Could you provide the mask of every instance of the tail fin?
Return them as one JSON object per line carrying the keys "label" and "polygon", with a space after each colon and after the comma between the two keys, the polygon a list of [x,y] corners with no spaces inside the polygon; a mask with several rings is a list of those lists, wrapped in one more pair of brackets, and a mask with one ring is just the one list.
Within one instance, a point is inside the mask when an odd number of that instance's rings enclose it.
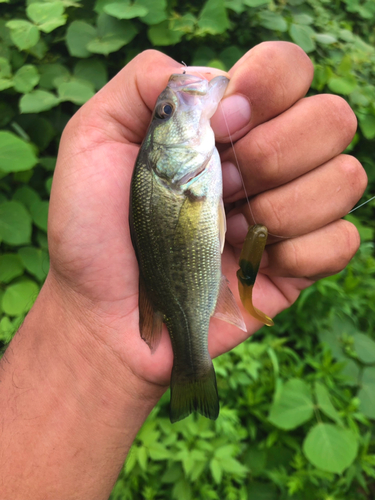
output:
{"label": "tail fin", "polygon": [[219,402],[214,368],[211,362],[210,370],[202,377],[198,378],[188,378],[184,373],[180,374],[173,366],[171,383],[170,419],[172,423],[176,422],[190,415],[193,411],[197,411],[204,416],[213,420],[217,419],[219,412]]}

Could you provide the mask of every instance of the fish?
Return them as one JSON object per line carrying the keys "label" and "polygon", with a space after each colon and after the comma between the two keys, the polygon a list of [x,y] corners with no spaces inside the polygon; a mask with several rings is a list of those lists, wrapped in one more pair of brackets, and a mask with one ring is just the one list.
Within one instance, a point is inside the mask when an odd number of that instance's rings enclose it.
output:
{"label": "fish", "polygon": [[173,355],[173,365],[171,375],[170,422],[179,421],[195,411],[214,421],[219,415],[219,400],[215,372],[208,350],[208,335],[210,319],[213,315],[246,331],[246,326],[238,305],[221,270],[221,254],[225,243],[226,221],[222,195],[222,182],[221,165],[210,120],[223,96],[229,82],[226,76],[217,76],[209,81],[197,75],[172,74],[165,89],[158,97],[146,135],[140,148],[133,172],[131,183],[129,221],[131,237],[139,267],[139,334],[154,352],[161,338],[163,322],[166,326],[171,340]]}

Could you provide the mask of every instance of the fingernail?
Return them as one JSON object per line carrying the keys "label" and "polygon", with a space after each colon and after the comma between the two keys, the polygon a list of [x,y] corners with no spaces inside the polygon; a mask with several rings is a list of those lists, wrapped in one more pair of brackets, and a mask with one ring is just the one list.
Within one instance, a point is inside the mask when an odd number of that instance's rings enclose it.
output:
{"label": "fingernail", "polygon": [[223,189],[223,195],[224,199],[228,198],[240,192],[243,188],[241,178],[238,169],[235,165],[230,162],[223,162],[222,165]]}
{"label": "fingernail", "polygon": [[245,238],[248,231],[249,225],[245,217],[242,213],[234,215],[227,220],[227,231],[226,236],[229,242],[233,245],[238,245],[242,244]]}
{"label": "fingernail", "polygon": [[217,111],[211,120],[211,125],[214,130],[216,138],[224,138],[232,135],[246,126],[250,120],[251,112],[250,103],[246,97],[239,95],[232,95],[222,100]]}

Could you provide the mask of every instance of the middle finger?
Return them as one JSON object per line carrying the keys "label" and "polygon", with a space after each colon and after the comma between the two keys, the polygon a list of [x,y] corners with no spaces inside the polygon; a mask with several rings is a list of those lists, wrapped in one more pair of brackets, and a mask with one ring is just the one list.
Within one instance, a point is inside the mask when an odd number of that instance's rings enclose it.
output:
{"label": "middle finger", "polygon": [[296,178],[333,158],[346,148],[355,134],[357,123],[354,113],[344,99],[338,96],[326,94],[303,98],[288,110],[267,122],[257,126],[235,144],[235,152],[230,146],[222,153],[225,202],[232,202],[244,197],[244,192],[239,174],[236,176],[237,160],[240,167],[246,190],[246,195],[251,196],[272,188],[282,185]]}

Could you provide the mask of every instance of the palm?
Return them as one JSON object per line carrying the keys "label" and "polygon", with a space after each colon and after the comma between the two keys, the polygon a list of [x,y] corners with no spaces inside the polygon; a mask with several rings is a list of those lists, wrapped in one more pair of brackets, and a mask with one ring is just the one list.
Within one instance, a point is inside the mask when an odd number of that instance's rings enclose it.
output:
{"label": "palm", "polygon": [[[129,209],[129,191],[132,172],[139,145],[111,141],[103,133],[103,137],[97,136],[94,143],[88,143],[87,139],[76,145],[74,156],[64,158],[57,168],[55,182],[64,199],[65,210],[59,209],[58,201],[53,199],[51,206],[51,225],[58,234],[59,244],[54,243],[58,236],[50,229],[52,263],[54,268],[75,291],[95,304],[96,313],[102,318],[105,326],[114,328],[115,336],[103,340],[111,342],[134,372],[156,383],[168,383],[172,362],[172,353],[166,332],[156,353],[151,355],[148,346],[139,338],[138,319],[138,266],[130,238],[128,221]],[[210,351],[214,357],[230,349],[246,338],[247,334],[229,324],[213,319],[210,335]],[[287,292],[296,298],[299,290],[285,279],[278,283],[279,289],[265,276],[259,276],[262,293],[259,302],[261,307],[267,303],[272,303],[272,315],[291,305],[282,293],[283,284],[293,288]],[[223,271],[230,281],[232,289],[236,295],[236,271],[238,267],[235,249],[227,244],[223,256]],[[251,335],[260,325],[244,313]]]}

